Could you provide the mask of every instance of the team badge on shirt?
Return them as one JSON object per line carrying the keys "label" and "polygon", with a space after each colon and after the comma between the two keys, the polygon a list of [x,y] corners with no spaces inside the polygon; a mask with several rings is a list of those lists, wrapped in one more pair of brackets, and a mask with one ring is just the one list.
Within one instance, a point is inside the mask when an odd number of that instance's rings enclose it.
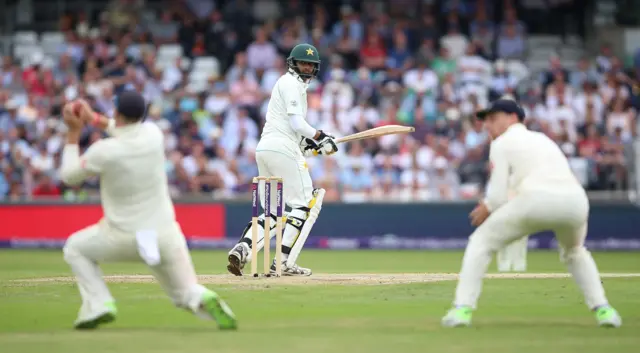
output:
{"label": "team badge on shirt", "polygon": [[290,102],[291,106],[295,106],[293,107],[297,106],[297,101],[293,100]]}

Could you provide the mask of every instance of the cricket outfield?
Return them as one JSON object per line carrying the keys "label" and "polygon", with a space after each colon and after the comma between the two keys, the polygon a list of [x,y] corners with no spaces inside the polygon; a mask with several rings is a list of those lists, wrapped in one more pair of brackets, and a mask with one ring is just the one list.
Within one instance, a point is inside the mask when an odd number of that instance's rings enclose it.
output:
{"label": "cricket outfield", "polygon": [[47,352],[54,353],[229,352],[365,352],[369,353],[388,352],[560,352],[637,352],[640,342],[640,252],[595,252],[594,256],[600,268],[609,299],[623,316],[624,324],[620,329],[601,329],[587,310],[576,286],[566,274],[556,252],[529,252],[529,273],[517,275],[496,274],[493,264],[471,329],[442,329],[439,322],[451,303],[462,252],[402,251],[304,251],[300,258],[300,264],[312,268],[316,274],[308,278],[274,278],[268,279],[238,278],[225,274],[226,253],[221,251],[197,251],[192,254],[202,282],[222,295],[232,307],[239,319],[239,330],[235,332],[219,332],[213,323],[199,320],[184,311],[176,309],[140,264],[116,264],[103,266],[110,287],[118,302],[119,313],[117,321],[94,332],[74,332],[71,327],[79,306],[79,295],[59,250],[0,250],[0,351],[15,353]]}

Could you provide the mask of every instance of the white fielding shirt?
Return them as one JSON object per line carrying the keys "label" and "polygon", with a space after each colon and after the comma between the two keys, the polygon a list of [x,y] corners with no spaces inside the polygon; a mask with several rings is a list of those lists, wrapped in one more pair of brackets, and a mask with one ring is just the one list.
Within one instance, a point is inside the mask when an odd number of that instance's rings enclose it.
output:
{"label": "white fielding shirt", "polygon": [[558,145],[542,133],[531,131],[521,124],[515,124],[510,127],[501,135],[492,141],[490,149],[491,176],[486,190],[485,204],[492,213],[508,201],[510,192],[517,194],[527,191],[538,190],[558,187],[577,186],[582,187],[574,175],[565,156]]}
{"label": "white fielding shirt", "polygon": [[151,122],[138,123],[115,128],[112,119],[106,132],[111,136],[98,141],[91,145],[81,157],[78,145],[64,145],[60,173],[62,180],[69,185],[78,185],[91,176],[100,176],[100,194],[104,216],[109,225],[123,231],[134,232],[145,230],[157,230],[175,223],[174,207],[169,192],[165,166],[164,139],[161,129]]}
{"label": "white fielding shirt", "polygon": [[289,140],[297,145],[300,141],[302,136],[312,138],[317,131],[307,123],[305,119],[307,112],[307,95],[306,90],[309,85],[299,80],[298,75],[287,72],[278,79],[272,91],[266,114],[266,122],[262,133],[261,138],[266,139],[281,139],[283,142]]}

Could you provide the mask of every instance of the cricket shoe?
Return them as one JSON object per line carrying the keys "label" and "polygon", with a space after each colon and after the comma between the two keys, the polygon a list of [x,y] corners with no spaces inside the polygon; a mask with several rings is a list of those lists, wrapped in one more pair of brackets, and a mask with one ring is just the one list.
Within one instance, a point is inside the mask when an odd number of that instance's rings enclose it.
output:
{"label": "cricket shoe", "polygon": [[[311,276],[312,273],[311,269],[306,268],[298,266],[296,263],[291,266],[287,266],[286,261],[287,260],[283,261],[282,260],[282,264],[281,268],[283,276]],[[270,268],[270,274],[275,275],[276,273],[275,258]]]}
{"label": "cricket shoe", "polygon": [[79,319],[74,323],[74,328],[78,330],[89,330],[98,328],[98,326],[112,322],[116,319],[117,309],[114,302],[107,302],[102,310],[85,318]]}
{"label": "cricket shoe", "polygon": [[235,316],[230,307],[220,298],[218,294],[208,289],[203,295],[201,301],[200,308],[207,312],[210,316],[218,325],[219,329],[224,330],[233,330],[237,329],[237,321]]}
{"label": "cricket shoe", "polygon": [[247,261],[249,255],[249,251],[246,245],[241,243],[236,245],[228,254],[228,259],[229,263],[227,269],[230,273],[236,276],[244,276],[242,271]]}
{"label": "cricket shoe", "polygon": [[445,327],[467,327],[471,325],[472,313],[472,309],[468,307],[461,306],[450,309],[447,313],[442,319],[441,324]]}
{"label": "cricket shoe", "polygon": [[622,326],[622,319],[618,312],[613,308],[609,306],[603,306],[596,309],[596,318],[600,327],[615,328]]}

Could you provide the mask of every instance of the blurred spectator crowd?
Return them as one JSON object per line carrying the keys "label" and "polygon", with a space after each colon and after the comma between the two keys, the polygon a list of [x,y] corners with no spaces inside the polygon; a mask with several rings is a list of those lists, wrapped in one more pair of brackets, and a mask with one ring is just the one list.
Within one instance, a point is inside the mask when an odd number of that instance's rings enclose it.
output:
{"label": "blurred spectator crowd", "polygon": [[[569,158],[578,179],[590,190],[627,189],[630,143],[636,136],[640,102],[640,54],[634,66],[625,67],[605,44],[596,56],[586,56],[568,67],[559,56],[551,56],[544,70],[531,70],[526,61],[535,50],[528,41],[543,25],[539,16],[562,19],[572,9],[524,11],[521,3],[507,0],[335,1],[330,9],[321,1],[285,0],[235,1],[189,0],[167,2],[160,10],[149,9],[140,0],[116,0],[98,14],[70,13],[61,19],[59,31],[37,35],[26,32],[14,33],[14,51],[6,54],[0,72],[0,199],[13,201],[49,197],[78,201],[97,196],[98,180],[91,180],[76,188],[61,185],[57,172],[66,129],[59,118],[62,104],[81,96],[106,115],[113,112],[115,95],[127,89],[141,90],[149,102],[148,119],[158,124],[166,134],[167,172],[174,195],[205,194],[226,198],[245,193],[252,177],[258,174],[253,154],[263,123],[271,88],[286,70],[285,59],[292,47],[304,41],[317,46],[323,60],[319,76],[308,88],[308,121],[315,127],[340,136],[386,124],[414,125],[417,131],[409,136],[391,136],[347,145],[334,157],[307,159],[314,183],[327,190],[327,199],[349,202],[455,200],[478,197],[486,181],[489,138],[472,114],[493,99],[507,95],[519,100],[528,113],[527,125],[554,138]],[[104,135],[87,126],[82,142],[83,149]],[[567,39],[565,27],[554,32],[561,43]],[[578,20],[577,32],[583,35],[583,21]]]}

